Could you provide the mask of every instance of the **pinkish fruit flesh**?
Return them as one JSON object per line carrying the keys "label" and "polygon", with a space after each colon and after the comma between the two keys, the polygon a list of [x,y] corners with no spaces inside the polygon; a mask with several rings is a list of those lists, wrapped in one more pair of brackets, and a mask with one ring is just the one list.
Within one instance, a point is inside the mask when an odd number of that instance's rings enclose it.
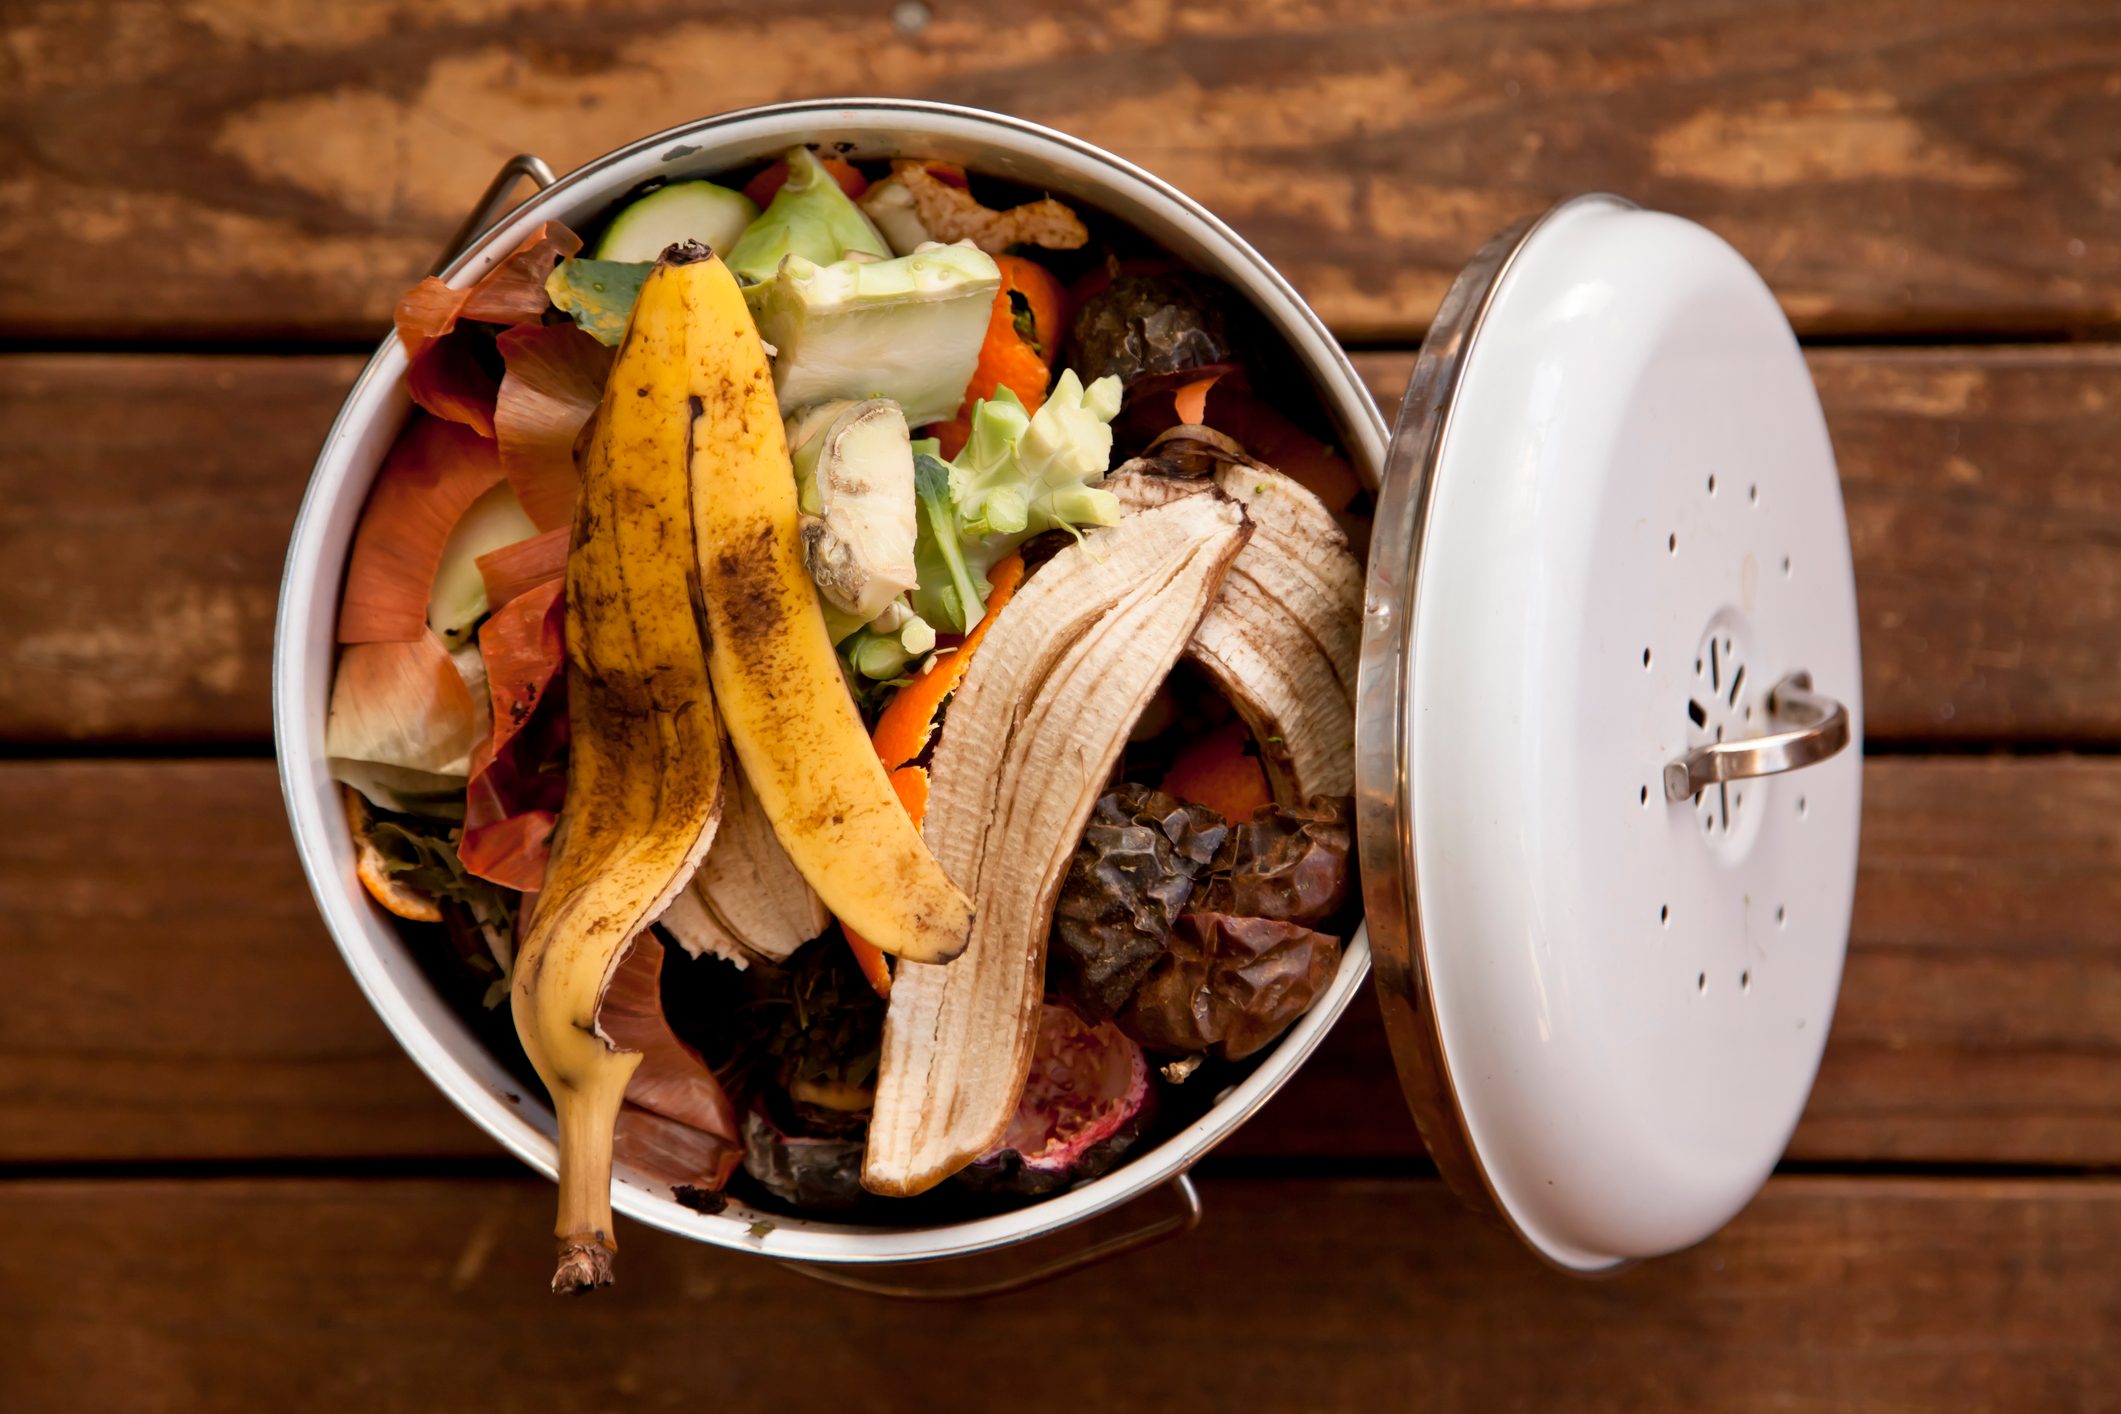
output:
{"label": "pinkish fruit flesh", "polygon": [[1138,1135],[1151,1092],[1147,1062],[1141,1047],[1108,1022],[1092,1027],[1063,1005],[1043,1003],[1030,1073],[1017,1108],[1000,1142],[965,1175],[977,1186],[1042,1194],[1104,1171]]}

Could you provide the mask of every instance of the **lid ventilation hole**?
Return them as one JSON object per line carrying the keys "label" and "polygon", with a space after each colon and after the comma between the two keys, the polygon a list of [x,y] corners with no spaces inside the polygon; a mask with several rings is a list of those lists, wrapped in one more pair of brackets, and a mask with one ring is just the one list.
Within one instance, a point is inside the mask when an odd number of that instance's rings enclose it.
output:
{"label": "lid ventilation hole", "polygon": [[1757,483],[1749,486],[1748,491],[1748,497],[1750,505],[1757,506],[1759,501],[1759,493]]}
{"label": "lid ventilation hole", "polygon": [[1668,535],[1668,553],[1676,556],[1676,531]]}
{"label": "lid ventilation hole", "polygon": [[1743,992],[1749,993],[1751,988],[1751,983],[1750,970],[1741,971],[1740,985]]}
{"label": "lid ventilation hole", "polygon": [[1786,926],[1786,910],[1784,906],[1778,904],[1775,911],[1775,921],[1778,928]]}
{"label": "lid ventilation hole", "polygon": [[1712,498],[1716,493],[1716,479],[1714,475],[1710,475],[1707,479],[1707,492]]}
{"label": "lid ventilation hole", "polygon": [[1659,911],[1660,924],[1665,927],[1669,927],[1669,904],[1662,904]]}
{"label": "lid ventilation hole", "polygon": [[1707,982],[1705,971],[1697,974],[1697,994],[1705,994]]}

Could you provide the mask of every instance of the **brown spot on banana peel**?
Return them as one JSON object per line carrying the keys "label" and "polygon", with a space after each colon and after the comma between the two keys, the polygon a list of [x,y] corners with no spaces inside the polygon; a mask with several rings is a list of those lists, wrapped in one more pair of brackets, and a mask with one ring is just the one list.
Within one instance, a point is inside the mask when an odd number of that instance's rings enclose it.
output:
{"label": "brown spot on banana peel", "polygon": [[695,605],[699,599],[685,448],[689,428],[686,272],[713,268],[659,266],[646,280],[583,460],[583,485],[567,576],[568,685],[572,740],[568,796],[512,987],[513,1014],[526,1052],[552,1095],[559,1124],[560,1254],[555,1290],[583,1290],[611,1279],[611,1137],[623,1092],[641,1058],[612,1048],[596,1027],[597,1010],[620,953],[682,886],[710,842],[721,798],[721,748]]}
{"label": "brown spot on banana peel", "polygon": [[971,905],[930,854],[893,791],[845,686],[814,587],[802,562],[796,487],[765,355],[733,278],[716,263],[714,287],[701,284],[695,330],[722,355],[694,367],[695,426],[690,445],[694,527],[698,542],[709,670],[730,743],[783,851],[833,914],[881,949],[917,961],[944,961],[962,951],[971,926]]}

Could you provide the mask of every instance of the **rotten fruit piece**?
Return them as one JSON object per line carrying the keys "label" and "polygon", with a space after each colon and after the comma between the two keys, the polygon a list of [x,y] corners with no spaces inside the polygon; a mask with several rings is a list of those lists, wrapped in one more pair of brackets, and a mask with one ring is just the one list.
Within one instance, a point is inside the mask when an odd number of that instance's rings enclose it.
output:
{"label": "rotten fruit piece", "polygon": [[1255,463],[1205,429],[1187,429],[1215,453],[1213,476],[1181,479],[1149,473],[1138,458],[1106,483],[1123,503],[1136,510],[1219,489],[1242,503],[1257,528],[1187,649],[1187,655],[1230,701],[1251,732],[1277,799],[1295,803],[1318,795],[1346,795],[1353,789],[1353,698],[1361,629],[1362,571],[1340,529],[1317,499],[1293,481]]}
{"label": "rotten fruit piece", "polygon": [[342,785],[343,803],[356,854],[356,875],[371,897],[393,915],[410,921],[436,923],[442,922],[442,911],[434,898],[393,875],[385,856],[370,835],[371,814],[365,798],[352,787]]}
{"label": "rotten fruit piece", "polygon": [[1048,987],[1089,1021],[1103,1021],[1117,1013],[1164,950],[1166,939],[1192,896],[1196,877],[1214,860],[1228,830],[1221,816],[1140,784],[1125,783],[1099,798],[1068,868],[1056,903],[1047,976]]}
{"label": "rotten fruit piece", "polygon": [[1199,878],[1192,908],[1205,912],[1264,918],[1314,928],[1324,927],[1341,913],[1350,895],[1353,856],[1352,803],[1348,797],[1319,797],[1301,805],[1273,805],[1230,827],[1208,871]]}
{"label": "rotten fruit piece", "polygon": [[1242,722],[1232,720],[1190,741],[1182,748],[1161,780],[1162,789],[1179,798],[1210,809],[1226,820],[1243,821],[1272,799],[1261,760],[1247,751],[1251,736]]}
{"label": "rotten fruit piece", "polygon": [[1204,1051],[1230,1061],[1244,1058],[1264,1047],[1311,1007],[1339,967],[1340,940],[1295,923],[1191,911],[1180,918],[1165,951],[1117,1019],[1118,1027],[1153,1052],[1180,1056]]}
{"label": "rotten fruit piece", "polygon": [[513,978],[513,1012],[523,1048],[552,1096],[558,1120],[560,1198],[556,1292],[608,1284],[614,1251],[610,1199],[613,1134],[621,1102],[642,1056],[618,1049],[597,1024],[606,989],[624,951],[686,882],[711,841],[722,793],[722,754],[696,606],[699,588],[688,480],[687,449],[699,387],[724,381],[724,349],[698,338],[696,310],[742,319],[741,296],[717,261],[660,262],[644,284],[589,441],[566,581],[565,640],[571,740],[566,798]]}
{"label": "rotten fruit piece", "polygon": [[1151,273],[1119,273],[1081,304],[1073,321],[1068,362],[1086,377],[1116,376],[1129,385],[1144,377],[1176,373],[1232,361],[1237,353],[1231,329],[1241,322],[1231,317],[1232,294],[1226,285],[1188,270]]}
{"label": "rotten fruit piece", "polygon": [[711,953],[743,969],[755,958],[782,961],[828,928],[831,916],[782,848],[755,794],[732,758],[725,763],[725,794],[722,818],[714,842],[686,890],[674,898],[659,922],[694,957]]}
{"label": "rotten fruit piece", "polygon": [[1240,507],[1222,495],[1191,497],[1131,517],[1062,550],[1020,589],[987,637],[960,685],[934,758],[926,833],[944,870],[966,887],[978,910],[965,955],[947,969],[902,964],[894,976],[864,1182],[874,1192],[903,1195],[925,1191],[993,1147],[1009,1122],[1029,1068],[1055,894],[1090,811],[1137,717],[1188,641],[1250,530]]}
{"label": "rotten fruit piece", "polygon": [[1091,1025],[1066,1007],[1048,1002],[1041,1007],[1031,1067],[1018,1105],[997,1145],[961,1173],[958,1180],[979,1190],[1033,1197],[1046,1195],[1101,1175],[1124,1155],[1146,1128],[1151,1098],[1147,1061],[1140,1046],[1109,1023]]}
{"label": "rotten fruit piece", "polygon": [[826,1212],[845,1211],[860,1206],[867,1198],[860,1179],[864,1141],[860,1133],[815,1135],[785,1130],[756,1106],[745,1116],[743,1165],[747,1173],[773,1196],[801,1210]]}
{"label": "rotten fruit piece", "polygon": [[788,856],[832,913],[884,951],[924,961],[945,961],[964,949],[971,905],[938,865],[898,802],[845,685],[815,587],[805,567],[797,487],[765,353],[733,278],[714,259],[696,257],[684,268],[714,272],[709,287],[695,289],[691,358],[712,375],[694,385],[689,460],[712,689],[736,756]]}

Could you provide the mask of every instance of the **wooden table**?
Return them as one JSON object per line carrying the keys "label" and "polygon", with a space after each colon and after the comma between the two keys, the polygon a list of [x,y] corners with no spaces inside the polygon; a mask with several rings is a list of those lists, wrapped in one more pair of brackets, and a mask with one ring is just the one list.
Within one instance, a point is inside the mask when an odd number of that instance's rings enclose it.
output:
{"label": "wooden table", "polygon": [[[798,19],[765,4],[438,0],[428,4],[7,0],[0,15],[0,849],[0,1178],[14,1211],[0,1248],[0,1409],[624,1407],[769,1408],[2121,1408],[2121,345],[2121,15],[2110,0],[1437,1],[1412,14],[1382,0],[1238,0],[1222,5],[842,0]],[[1781,1174],[1721,1237],[1603,1284],[1560,1278],[1454,1208],[1418,1155],[1368,1002],[1201,1178],[1210,1215],[1194,1237],[1026,1296],[937,1310],[831,1292],[764,1263],[628,1228],[621,1287],[580,1304],[543,1295],[549,1196],[431,1090],[365,1007],[321,929],[291,853],[269,754],[269,629],[287,527],[325,425],[390,308],[503,156],[530,148],[564,168],[641,133],[723,107],[835,91],[919,95],[1008,110],[1076,132],[1163,173],[1236,222],[1357,347],[1380,393],[1392,397],[1445,282],[1488,233],[1575,190],[1609,188],[1708,223],[1756,261],[1809,341],[1841,459],[1862,602],[1869,728],[1862,875],[1845,989],[1822,1078]]]}

